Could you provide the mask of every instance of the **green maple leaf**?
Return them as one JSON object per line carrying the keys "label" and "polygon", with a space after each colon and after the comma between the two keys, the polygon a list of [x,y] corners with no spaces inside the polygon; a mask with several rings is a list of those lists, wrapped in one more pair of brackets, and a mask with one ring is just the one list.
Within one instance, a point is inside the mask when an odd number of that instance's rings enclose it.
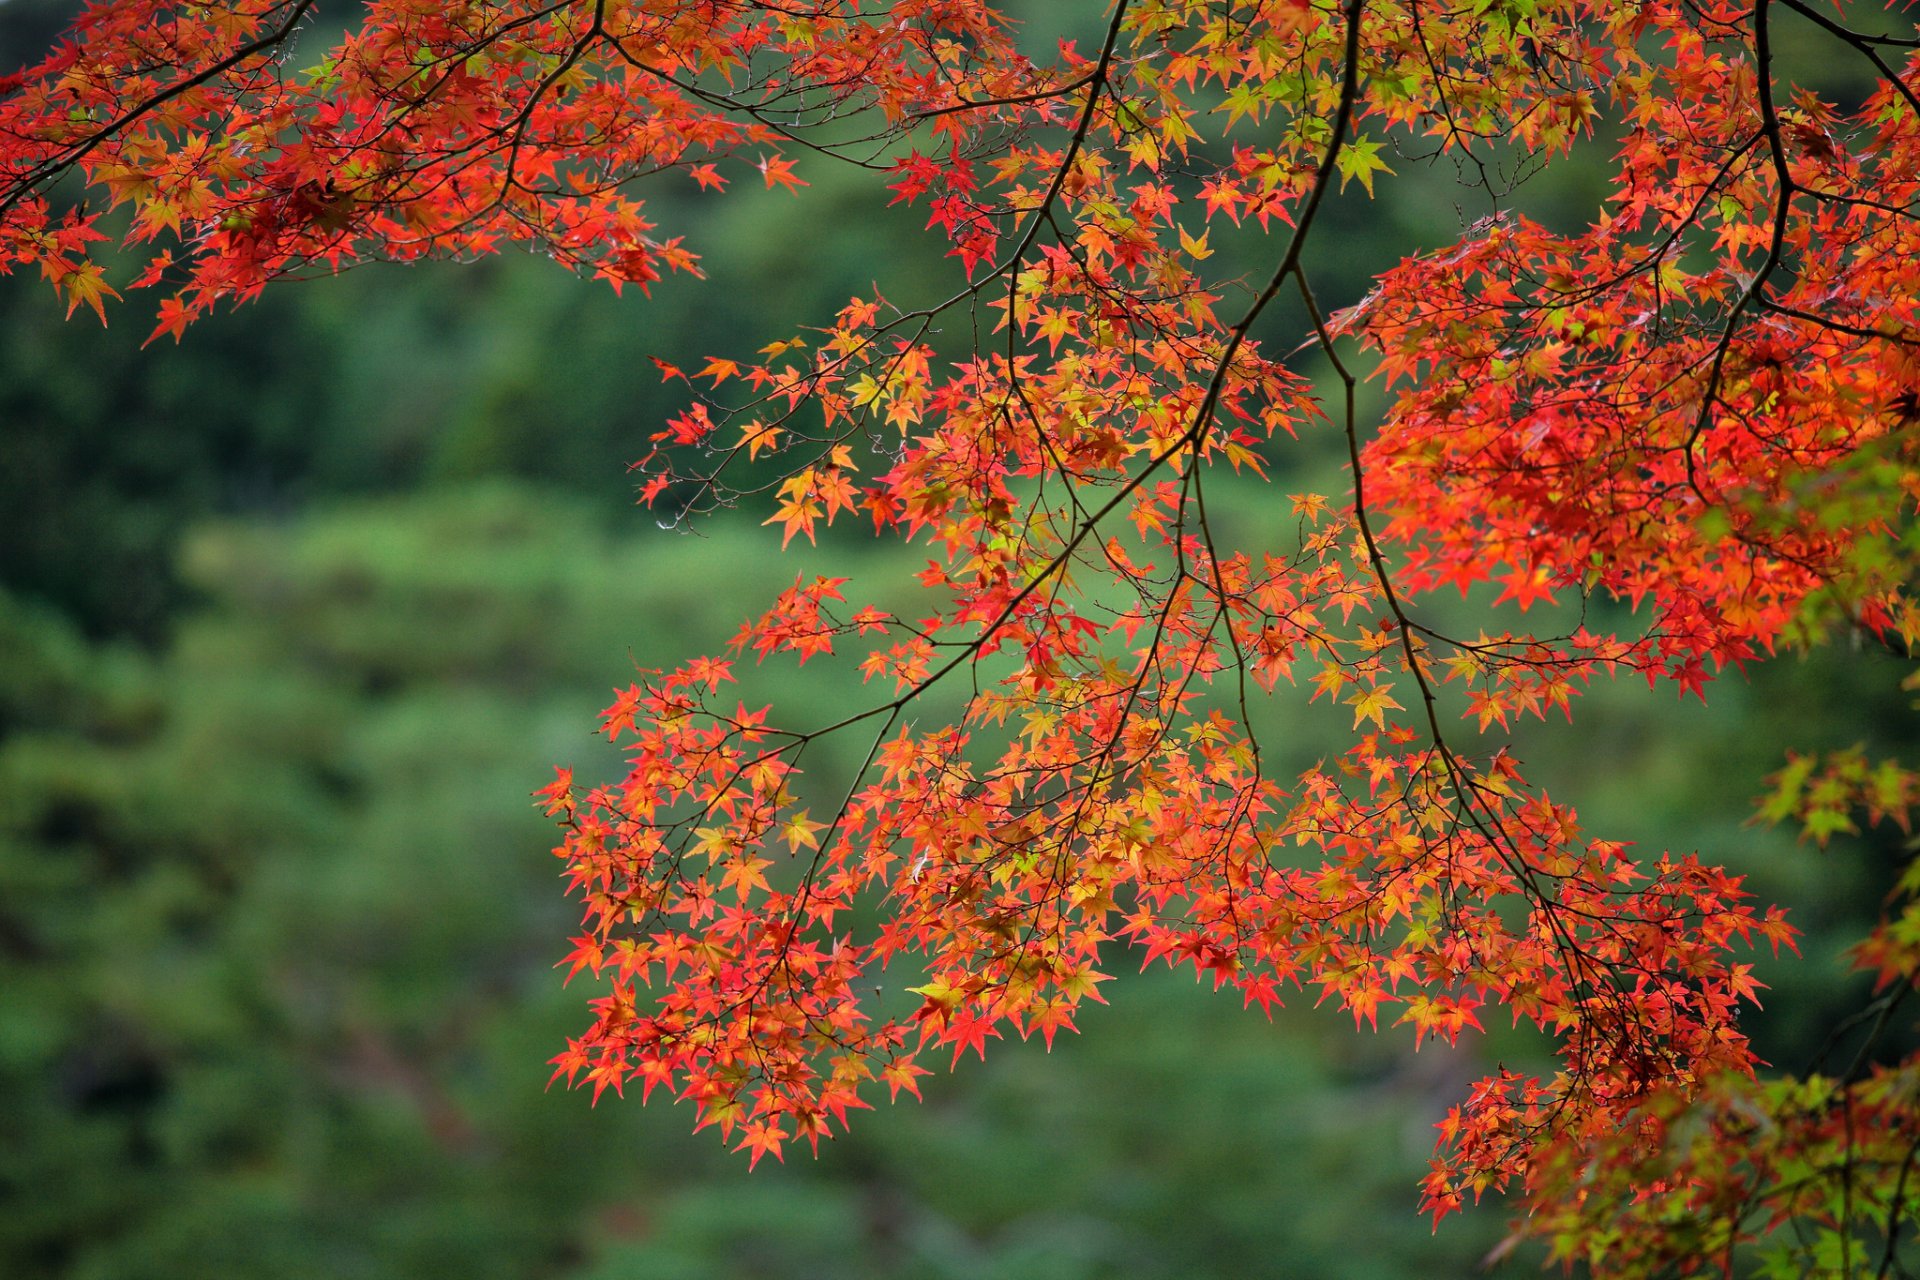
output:
{"label": "green maple leaf", "polygon": [[1380,143],[1371,139],[1359,138],[1343,147],[1334,160],[1341,176],[1341,188],[1343,192],[1351,179],[1359,178],[1370,197],[1374,194],[1373,175],[1377,172],[1394,173],[1379,157]]}

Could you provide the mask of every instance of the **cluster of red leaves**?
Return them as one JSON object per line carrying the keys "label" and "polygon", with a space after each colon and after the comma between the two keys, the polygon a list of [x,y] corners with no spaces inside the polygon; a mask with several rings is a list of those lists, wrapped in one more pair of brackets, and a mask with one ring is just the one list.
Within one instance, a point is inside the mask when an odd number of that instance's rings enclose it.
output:
{"label": "cluster of red leaves", "polygon": [[[855,6],[827,5],[816,11],[698,0],[669,4],[374,0],[341,44],[297,67],[296,38],[313,18],[314,0],[224,0],[217,4],[109,0],[92,6],[47,60],[7,78],[0,106],[0,263],[38,266],[74,310],[118,296],[87,248],[102,237],[100,212],[59,212],[44,194],[53,181],[74,169],[130,215],[128,245],[162,244],[134,284],[163,290],[155,335],[174,334],[222,299],[246,300],[271,279],[364,261],[489,254],[510,243],[532,247],[581,272],[644,289],[666,271],[697,269],[680,236],[660,238],[626,187],[635,177],[682,169],[704,187],[724,187],[718,159],[750,163],[768,187],[802,183],[779,147],[813,118],[872,106],[890,117],[971,81],[972,39],[999,40],[998,27],[973,7],[944,0],[899,0],[885,24]],[[979,91],[999,89],[988,73]]]}
{"label": "cluster of red leaves", "polygon": [[[1294,989],[1450,1042],[1496,1006],[1555,1045],[1557,1072],[1487,1079],[1446,1120],[1425,1197],[1435,1215],[1514,1183],[1564,1253],[1621,1268],[1709,1265],[1710,1249],[1631,1239],[1606,1212],[1704,1212],[1838,1141],[1914,1128],[1912,1092],[1861,1093],[1851,1120],[1794,1096],[1766,1161],[1723,1090],[1756,1066],[1737,1018],[1756,987],[1742,947],[1792,945],[1792,929],[1717,867],[1590,837],[1504,753],[1457,749],[1456,713],[1480,730],[1562,711],[1591,679],[1630,669],[1695,693],[1718,671],[1839,622],[1914,641],[1902,535],[1914,501],[1920,100],[1890,49],[1803,1],[1521,0],[1442,10],[1416,0],[1116,0],[1100,44],[1036,63],[982,0],[370,4],[353,35],[297,76],[284,50],[308,0],[193,6],[126,0],[94,7],[72,39],[0,101],[0,258],[39,265],[73,306],[103,306],[97,214],[54,214],[47,183],[72,169],[131,209],[130,244],[172,240],[135,283],[165,288],[159,332],[302,269],[530,244],[619,285],[694,265],[678,238],[657,239],[624,184],[667,168],[719,188],[724,164],[752,163],[768,186],[799,184],[792,148],[884,169],[891,202],[924,210],[962,268],[954,297],[917,310],[857,297],[822,331],[685,373],[693,404],[655,436],[642,497],[682,515],[766,489],[785,541],[854,515],[928,550],[917,617],[847,600],[844,579],[803,579],[743,628],[729,653],[647,676],[604,715],[631,764],[617,784],[544,791],[587,922],[568,962],[605,982],[593,1025],[556,1060],[559,1077],[685,1099],[754,1159],[840,1128],[879,1083],[916,1093],[925,1053],[953,1062],[999,1035],[1067,1030],[1120,957],[1188,966],[1267,1010]],[[1382,147],[1424,145],[1486,172],[1497,143],[1557,163],[1605,117],[1622,122],[1610,195],[1589,227],[1564,234],[1514,213],[1483,219],[1445,250],[1392,265],[1359,304],[1326,315],[1310,283],[1330,191],[1391,173]],[[1218,538],[1205,493],[1222,466],[1257,473],[1304,431],[1333,435],[1351,461],[1352,499],[1306,494],[1236,546]],[[854,661],[875,694],[836,724],[792,727],[727,690],[745,656]],[[1422,595],[1491,580],[1514,610],[1577,596],[1630,602],[1632,626],[1451,636],[1422,620]],[[1294,778],[1264,766],[1253,707],[1292,681],[1352,712],[1346,752]],[[1780,81],[1773,53],[1776,4],[1868,67],[1879,87],[1848,111]],[[1345,392],[1330,412],[1253,330],[1282,292],[1297,295],[1312,348]],[[799,761],[826,733],[861,735],[865,761],[844,793],[806,795]],[[1210,235],[1265,232],[1273,270],[1251,284],[1212,275]],[[1394,391],[1377,431],[1355,418],[1356,359]],[[945,316],[981,335],[959,360],[936,346]],[[1872,952],[1885,982],[1911,985],[1909,955]],[[1657,1197],[1603,1192],[1658,1166]],[[889,998],[887,967],[925,979]],[[1726,1242],[1767,1230],[1733,1212]]]}

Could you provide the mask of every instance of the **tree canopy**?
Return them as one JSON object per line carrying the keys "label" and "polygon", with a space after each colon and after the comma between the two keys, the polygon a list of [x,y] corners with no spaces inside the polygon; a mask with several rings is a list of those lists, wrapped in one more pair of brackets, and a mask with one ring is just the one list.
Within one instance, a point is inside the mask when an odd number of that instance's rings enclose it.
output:
{"label": "tree canopy", "polygon": [[[877,283],[809,331],[755,335],[694,369],[660,364],[686,405],[654,433],[639,492],[667,523],[757,503],[781,537],[845,545],[840,520],[922,548],[926,567],[906,583],[803,574],[721,652],[644,674],[602,716],[629,764],[612,786],[558,779],[544,793],[587,923],[567,962],[606,981],[591,1027],[555,1059],[561,1078],[687,1099],[752,1160],[836,1133],[852,1112],[1011,1031],[1053,1041],[1126,956],[1190,967],[1265,1010],[1296,992],[1451,1042],[1496,1014],[1539,1028],[1557,1066],[1489,1075],[1446,1117],[1423,1197],[1437,1219],[1490,1189],[1517,1194],[1521,1229],[1610,1274],[1726,1272],[1757,1241],[1788,1274],[1895,1274],[1920,1188],[1920,1060],[1864,1050],[1843,1072],[1764,1081],[1740,1018],[1758,994],[1750,950],[1793,948],[1795,928],[1712,860],[1587,834],[1500,740],[1520,719],[1566,716],[1597,677],[1702,694],[1723,671],[1840,636],[1906,653],[1920,633],[1913,578],[1920,115],[1912,27],[1803,0],[1747,4],[1113,0],[1084,38],[1041,51],[980,0],[368,4],[324,53],[306,47],[313,1],[196,5],[120,0],[91,7],[51,56],[0,85],[0,261],[48,276],[71,314],[119,299],[99,248],[118,239],[159,301],[150,342],[284,277],[524,245],[623,289],[702,269],[684,230],[651,221],[648,183],[803,188],[811,167],[855,166],[891,201],[924,212],[951,288],[924,300]],[[1371,193],[1422,163],[1452,166],[1471,206],[1444,243],[1381,268],[1362,297],[1326,293],[1344,191]],[[1762,812],[1823,840],[1869,819],[1905,825],[1916,782],[1898,763],[1846,753],[1787,757]],[[749,662],[848,662],[873,692],[836,719],[801,722],[732,690]],[[1908,872],[1885,922],[1854,951],[1881,991],[1861,1022],[1885,1029],[1920,971],[1920,873]],[[1208,494],[1331,452],[1345,478],[1266,498],[1259,522],[1226,522]],[[1301,771],[1274,766],[1291,716],[1338,715],[1346,749]],[[1591,172],[1596,200],[1573,215],[1528,204],[1529,177],[1572,165]],[[828,735],[861,742],[847,776],[802,774]]]}

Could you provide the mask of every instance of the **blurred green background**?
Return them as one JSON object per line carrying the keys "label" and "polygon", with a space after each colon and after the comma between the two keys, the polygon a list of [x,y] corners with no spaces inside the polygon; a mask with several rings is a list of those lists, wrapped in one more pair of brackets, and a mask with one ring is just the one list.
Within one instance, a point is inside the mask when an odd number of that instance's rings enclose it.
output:
{"label": "blurred green background", "polygon": [[[853,1136],[750,1174],[682,1109],[546,1089],[546,1059],[585,1024],[586,981],[564,991],[553,965],[576,921],[529,795],[559,762],[605,777],[619,762],[592,733],[595,713],[634,671],[720,643],[769,590],[824,562],[861,577],[911,572],[919,553],[836,535],[822,554],[783,557],[748,509],[679,533],[634,508],[627,466],[675,401],[644,356],[738,355],[821,319],[874,279],[905,303],[938,292],[951,265],[923,252],[914,215],[816,165],[800,202],[746,189],[717,200],[672,183],[652,195],[659,220],[694,240],[712,276],[621,299],[528,258],[357,273],[292,287],[143,352],[143,300],[115,311],[113,329],[62,320],[38,281],[0,279],[0,1278],[136,1280],[435,1277],[624,1280],[772,1277],[1405,1277],[1468,1274],[1505,1231],[1497,1204],[1431,1230],[1413,1211],[1434,1122],[1494,1061],[1528,1062],[1541,1046],[1515,1033],[1413,1054],[1410,1033],[1363,1034],[1304,998],[1270,1022],[1165,971],[1123,979],[1052,1052],[1017,1043],[926,1085],[927,1101],[863,1115]],[[1752,1026],[1766,1056],[1799,1070],[1859,994],[1838,953],[1872,918],[1901,853],[1893,839],[1856,840],[1823,855],[1743,822],[1784,744],[1914,751],[1896,665],[1869,647],[1840,647],[1726,677],[1705,708],[1625,683],[1588,696],[1578,723],[1525,730],[1518,753],[1598,831],[1726,860],[1807,930],[1804,961],[1765,965],[1774,990]],[[1450,172],[1402,160],[1378,207],[1340,202],[1336,258],[1315,266],[1332,306],[1354,299],[1376,267],[1453,232],[1429,210],[1475,206]],[[1276,488],[1230,486],[1226,522],[1257,532],[1284,491],[1314,482],[1343,494],[1331,439],[1280,456]],[[824,715],[848,690],[815,668],[759,673],[755,696]],[[0,4],[0,64],[45,48],[64,4]],[[1290,760],[1338,750],[1337,726],[1287,715],[1276,727]],[[1581,208],[1593,180],[1575,173],[1542,190],[1543,208]],[[1253,271],[1261,243],[1222,235]]]}

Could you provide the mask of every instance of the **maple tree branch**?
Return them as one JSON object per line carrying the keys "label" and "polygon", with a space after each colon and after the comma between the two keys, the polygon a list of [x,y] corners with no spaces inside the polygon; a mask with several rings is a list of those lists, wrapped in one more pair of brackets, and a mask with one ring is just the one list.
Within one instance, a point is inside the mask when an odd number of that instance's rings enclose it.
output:
{"label": "maple tree branch", "polygon": [[1875,66],[1883,79],[1905,99],[1916,115],[1920,115],[1920,101],[1898,73],[1881,57],[1877,46],[1913,49],[1920,49],[1920,39],[1899,39],[1883,36],[1868,36],[1834,21],[1801,0],[1779,0],[1787,7],[1852,47]]}
{"label": "maple tree branch", "polygon": [[[963,301],[976,298],[994,280],[1017,268],[1036,239],[1043,221],[1051,218],[1051,210],[1087,138],[1101,92],[1106,85],[1130,0],[1118,0],[1093,70],[1065,90],[1087,86],[1088,97],[1062,159],[1041,202],[1028,212],[1029,224],[1020,242],[1009,256],[954,296],[929,307],[898,313],[881,332],[886,332],[903,323],[919,321],[922,335],[932,321]],[[700,91],[635,58],[616,39],[615,52],[636,68],[661,77],[697,96]],[[739,452],[737,445],[714,470],[700,478],[701,489],[711,492],[728,462]],[[817,382],[825,373],[816,369],[809,378]],[[767,399],[781,393],[778,387],[767,392]],[[1010,376],[1018,382],[1010,354]],[[893,356],[894,364],[905,357],[904,351]],[[1068,485],[1077,509],[1084,510]],[[1009,315],[1010,342],[1015,328]],[[849,363],[857,349],[843,357]],[[811,145],[795,134],[794,140]],[[718,102],[730,108],[738,104]],[[797,403],[789,414],[799,411]]]}
{"label": "maple tree branch", "polygon": [[1241,721],[1253,754],[1253,772],[1256,779],[1260,777],[1262,762],[1259,741],[1254,729],[1249,703],[1247,658],[1229,612],[1229,593],[1220,569],[1220,559],[1207,510],[1201,468],[1196,465],[1192,472],[1195,503],[1203,537],[1217,605],[1216,618],[1224,618],[1226,635],[1233,654],[1237,673],[1236,690]]}
{"label": "maple tree branch", "polygon": [[1880,1261],[1875,1273],[1878,1280],[1885,1280],[1896,1264],[1900,1229],[1911,1215],[1907,1211],[1906,1190],[1909,1179],[1920,1159],[1920,1135],[1909,1146],[1887,1204],[1886,1220],[1883,1232],[1885,1238]]}
{"label": "maple tree branch", "polygon": [[1761,297],[1768,280],[1782,260],[1788,222],[1796,186],[1786,156],[1781,124],[1772,95],[1772,51],[1767,16],[1772,0],[1755,0],[1752,21],[1758,104],[1762,118],[1761,131],[1767,143],[1777,186],[1769,246],[1764,260],[1731,309],[1715,345],[1698,413],[1681,451],[1689,487],[1707,507],[1714,504],[1701,486],[1693,457],[1694,448],[1710,424],[1716,402],[1720,399],[1725,363],[1745,309]]}
{"label": "maple tree branch", "polygon": [[1279,264],[1239,321],[1231,329],[1187,428],[1171,447],[1156,458],[1130,488],[1145,480],[1146,475],[1184,448],[1197,450],[1212,424],[1234,357],[1247,341],[1255,323],[1298,267],[1309,233],[1334,176],[1359,95],[1359,66],[1361,17],[1367,0],[1347,0],[1340,94],[1329,129],[1330,140],[1317,167],[1306,199],[1296,219]]}
{"label": "maple tree branch", "polygon": [[993,267],[979,281],[970,281],[967,287],[945,301],[923,310],[904,313],[901,319],[941,313],[962,301],[977,296],[988,284],[1018,267],[1036,240],[1040,229],[1059,195],[1084,145],[1095,116],[1097,104],[1108,83],[1108,77],[1130,0],[1117,0],[1095,67],[1085,80],[1089,95],[1060,162],[1056,167],[1051,181],[1039,204],[1027,212],[1028,224],[1021,238],[1007,258]]}
{"label": "maple tree branch", "polygon": [[730,113],[745,116],[758,125],[794,144],[840,162],[875,171],[890,171],[890,166],[846,155],[838,149],[889,138],[895,133],[890,129],[861,138],[849,139],[839,143],[820,143],[808,137],[797,128],[772,118],[764,106],[743,102],[732,95],[715,93],[635,56],[625,48],[624,38],[608,34],[605,39],[622,61],[634,69],[655,77],[695,99]]}
{"label": "maple tree branch", "polygon": [[915,122],[967,111],[1046,101],[1065,96],[1081,88],[1095,84],[1105,76],[1101,66],[1083,76],[1058,87],[986,99],[974,99],[960,100],[942,107],[925,109],[909,113],[906,118]]}
{"label": "maple tree branch", "polygon": [[1605,280],[1581,284],[1579,288],[1566,290],[1566,296],[1591,296],[1612,288],[1620,283],[1657,266],[1688,231],[1695,229],[1699,216],[1708,202],[1754,145],[1764,139],[1764,129],[1757,128],[1736,146],[1727,148],[1727,153],[1711,178],[1706,182],[1686,213],[1673,221],[1667,232],[1634,263]]}
{"label": "maple tree branch", "polygon": [[[1468,130],[1456,120],[1453,101],[1443,87],[1435,95],[1445,121],[1448,136],[1457,150],[1465,154],[1479,172],[1481,187],[1498,204],[1486,164],[1463,139],[1470,138],[1482,140],[1486,135]],[[1419,41],[1423,60],[1437,87],[1444,86],[1448,76],[1442,61],[1437,59],[1422,22],[1420,0],[1411,0],[1408,6],[1409,17],[1415,36]]]}
{"label": "maple tree branch", "polygon": [[1898,332],[1888,332],[1849,323],[1779,302],[1763,294],[1755,296],[1755,305],[1764,310],[1792,318],[1804,320],[1823,329],[1865,339],[1883,341],[1899,346],[1920,349],[1920,339]]}
{"label": "maple tree branch", "polygon": [[[1354,402],[1357,380],[1339,358],[1299,261],[1304,235],[1331,179],[1351,105],[1357,96],[1358,33],[1364,0],[1354,0],[1349,7],[1346,76],[1332,143],[1322,162],[1312,194],[1296,224],[1293,239],[1279,269],[1235,333],[1241,336],[1290,275],[1298,281],[1320,344],[1341,378],[1346,398],[1345,428],[1355,489],[1354,511],[1373,570],[1394,618],[1407,663],[1422,696],[1431,737],[1454,782],[1468,822],[1480,830],[1543,906],[1554,902],[1554,895],[1538,883],[1535,871],[1497,817],[1490,814],[1491,831],[1474,810],[1478,787],[1450,749],[1438,723],[1437,703],[1412,640],[1413,629],[1396,592],[1367,515]],[[1548,925],[1556,935],[1556,945],[1572,971],[1597,972],[1591,960],[1566,931],[1555,910],[1547,912]],[[1616,999],[1627,999],[1619,981],[1603,982],[1590,978],[1599,989],[1611,989]],[[1584,1041],[1590,1033],[1584,1021],[1575,1028],[1576,1042]],[[1209,395],[1217,395],[1219,371]]]}
{"label": "maple tree branch", "polygon": [[511,135],[504,162],[502,201],[505,187],[521,186],[515,175],[520,152],[524,145],[526,130],[541,101],[552,87],[573,70],[596,40],[604,36],[605,0],[594,0],[591,22],[586,32],[575,39],[565,55],[535,86],[515,119],[495,132],[502,136]]}
{"label": "maple tree branch", "polygon": [[[1548,929],[1570,973],[1583,974],[1594,992],[1611,991],[1611,998],[1625,1006],[1631,997],[1611,965],[1593,961],[1570,933],[1560,915],[1564,910],[1605,924],[1604,918],[1566,905],[1546,887],[1493,805],[1489,804],[1472,775],[1454,753],[1439,723],[1437,699],[1412,636],[1416,627],[1404,608],[1374,531],[1365,498],[1364,469],[1359,442],[1355,398],[1358,380],[1339,354],[1303,268],[1293,272],[1319,344],[1342,384],[1344,397],[1343,423],[1354,490],[1352,507],[1372,571],[1394,622],[1406,665],[1421,697],[1430,740],[1453,784],[1461,818],[1486,840],[1543,911]],[[1584,1019],[1573,1027],[1575,1045],[1585,1044],[1592,1033]]]}
{"label": "maple tree branch", "polygon": [[[1306,238],[1331,182],[1358,96],[1360,20],[1366,0],[1348,0],[1341,92],[1331,129],[1331,138],[1279,266],[1267,286],[1232,330],[1207,385],[1206,391],[1186,430],[1116,491],[1084,522],[1040,571],[1008,601],[995,619],[983,628],[981,636],[925,679],[890,702],[816,732],[826,732],[906,704],[966,660],[1017,612],[1034,591],[1061,569],[1100,523],[1182,450],[1197,446],[1209,427],[1232,362],[1259,317],[1299,262]],[[1114,46],[1128,0],[1119,0],[1088,101],[1070,148],[1041,207],[1046,208],[1059,191],[1074,155],[1091,122],[1094,103]],[[1037,230],[1037,220],[1020,246],[994,274],[1000,274],[1019,261]]]}
{"label": "maple tree branch", "polygon": [[[948,674],[970,660],[1013,617],[1035,591],[1051,579],[1106,516],[1118,508],[1161,464],[1184,447],[1184,441],[1171,445],[1092,513],[1042,569],[1008,600],[995,619],[983,626],[979,636],[967,642],[941,666],[891,699],[805,733],[788,735],[803,743],[880,715],[893,714],[924,694]],[[1118,0],[1091,83],[1087,102],[1064,159],[1040,208],[1043,212],[1056,197],[1091,124],[1096,102],[1118,40],[1129,0]],[[1016,265],[1037,234],[1040,219],[1035,218],[1019,248],[988,276],[946,302],[927,310],[904,313],[895,321],[936,316]],[[1350,0],[1356,9],[1365,0]]]}
{"label": "maple tree branch", "polygon": [[[1903,984],[1860,1012],[1872,1014],[1872,1023],[1841,1076],[1842,1082],[1849,1085],[1859,1080],[1872,1052],[1895,1012],[1914,990],[1912,984]],[[1858,1023],[1850,1018],[1836,1030],[1836,1035],[1841,1030]]]}
{"label": "maple tree branch", "polygon": [[[736,767],[734,777],[741,777],[752,764],[805,748],[806,743],[877,716],[887,716],[889,726],[905,708],[962,665],[971,665],[978,653],[1041,587],[1048,584],[1106,518],[1176,455],[1199,444],[1211,423],[1233,359],[1257,319],[1297,267],[1311,226],[1329,188],[1358,97],[1360,21],[1366,0],[1348,0],[1341,91],[1329,142],[1279,268],[1268,285],[1233,330],[1188,428],[1110,496],[975,636],[937,668],[889,700],[804,733],[770,730],[788,741]],[[1040,209],[1050,206],[1090,125],[1104,72],[1096,78],[1074,138]],[[1100,65],[1104,68],[1117,40],[1126,0],[1119,1]],[[1020,247],[995,273],[1002,273],[1020,260],[1041,222],[1036,217]],[[809,880],[817,869],[828,845],[823,842],[806,875]],[[771,979],[771,973],[741,1000],[755,1000]],[[798,928],[799,914],[789,915],[789,930]],[[878,749],[877,737],[868,760]]]}
{"label": "maple tree branch", "polygon": [[284,22],[273,31],[246,44],[199,71],[155,93],[118,115],[77,143],[69,144],[59,158],[46,162],[18,178],[8,179],[6,195],[0,197],[0,217],[2,221],[28,195],[71,169],[111,137],[168,102],[215,79],[253,57],[277,47],[291,37],[318,0],[297,0]]}

